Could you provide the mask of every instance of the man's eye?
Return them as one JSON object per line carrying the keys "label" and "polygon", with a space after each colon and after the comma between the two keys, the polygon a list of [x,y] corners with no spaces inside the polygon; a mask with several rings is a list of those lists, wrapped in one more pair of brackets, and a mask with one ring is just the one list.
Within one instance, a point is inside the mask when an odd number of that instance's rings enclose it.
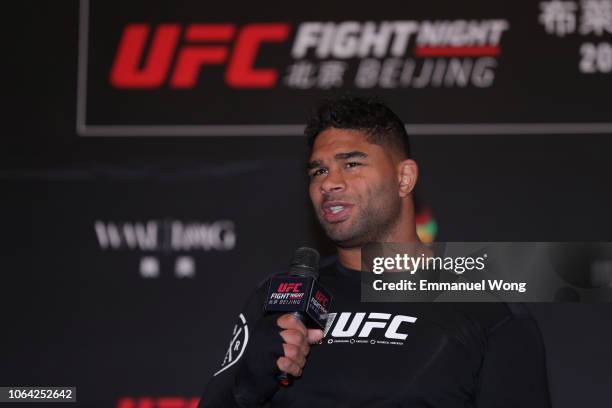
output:
{"label": "man's eye", "polygon": [[349,168],[357,167],[358,166],[362,165],[362,163],[356,162],[348,162],[347,164],[346,162],[346,167]]}
{"label": "man's eye", "polygon": [[314,177],[323,174],[327,172],[327,169],[323,168],[318,168],[320,169],[317,169],[312,172],[311,173],[311,177]]}

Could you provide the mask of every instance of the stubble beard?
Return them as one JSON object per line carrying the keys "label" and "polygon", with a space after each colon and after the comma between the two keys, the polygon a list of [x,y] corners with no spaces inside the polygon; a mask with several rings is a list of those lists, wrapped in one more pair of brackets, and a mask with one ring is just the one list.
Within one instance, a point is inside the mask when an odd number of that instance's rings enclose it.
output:
{"label": "stubble beard", "polygon": [[390,186],[385,187],[383,186],[371,196],[377,198],[370,198],[365,208],[359,210],[357,214],[352,215],[352,225],[344,225],[348,220],[334,224],[327,224],[319,215],[319,220],[326,234],[335,245],[342,248],[350,248],[361,247],[368,243],[377,242],[385,242],[393,230],[395,230],[400,219],[401,209],[401,200]]}

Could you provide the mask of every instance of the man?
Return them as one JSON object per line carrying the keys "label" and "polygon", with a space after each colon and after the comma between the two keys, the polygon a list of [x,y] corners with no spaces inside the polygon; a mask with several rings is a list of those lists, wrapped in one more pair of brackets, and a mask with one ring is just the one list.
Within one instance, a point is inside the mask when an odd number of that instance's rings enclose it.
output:
{"label": "man", "polygon": [[[361,273],[361,250],[364,245],[375,242],[420,243],[416,233],[413,194],[418,175],[417,165],[410,157],[409,143],[402,121],[382,103],[364,98],[345,97],[328,101],[319,107],[305,131],[312,149],[308,165],[310,199],[323,229],[336,246],[338,257],[321,266],[319,282],[333,294],[334,299],[325,334],[321,330],[311,329],[290,315],[268,315],[261,311],[267,289],[264,281],[244,308],[222,367],[215,373],[202,398],[200,407],[544,407],[550,407],[542,342],[536,325],[523,308],[497,303],[361,303],[360,298]],[[291,386],[282,389],[275,378],[282,370],[295,378]]]}

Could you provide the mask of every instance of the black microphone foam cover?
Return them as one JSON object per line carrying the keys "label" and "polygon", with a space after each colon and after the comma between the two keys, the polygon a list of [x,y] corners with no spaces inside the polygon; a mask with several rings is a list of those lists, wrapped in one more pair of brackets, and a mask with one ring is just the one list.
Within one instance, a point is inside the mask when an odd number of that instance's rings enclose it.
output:
{"label": "black microphone foam cover", "polygon": [[294,253],[290,266],[289,275],[292,276],[298,276],[311,277],[317,280],[318,276],[318,272],[320,255],[315,249],[307,247],[299,247]]}

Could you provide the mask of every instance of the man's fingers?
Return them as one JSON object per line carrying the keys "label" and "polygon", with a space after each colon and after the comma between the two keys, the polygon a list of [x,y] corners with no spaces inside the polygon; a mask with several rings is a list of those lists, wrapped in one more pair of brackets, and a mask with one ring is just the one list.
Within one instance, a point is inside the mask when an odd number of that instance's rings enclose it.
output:
{"label": "man's fingers", "polygon": [[304,334],[303,335],[300,331],[294,330],[284,330],[280,332],[280,334],[286,344],[287,343],[292,344],[298,346],[302,345],[303,343],[307,343],[307,339]]}
{"label": "man's fingers", "polygon": [[307,331],[307,335],[308,341],[310,344],[314,344],[319,342],[323,337],[323,331],[319,329],[308,329]]}
{"label": "man's fingers", "polygon": [[277,320],[277,324],[280,328],[285,329],[296,330],[300,331],[305,338],[307,335],[307,330],[303,322],[291,314],[285,314],[280,316]]}
{"label": "man's fingers", "polygon": [[286,357],[282,356],[277,359],[277,366],[280,371],[285,372],[292,375],[292,376],[297,377],[301,376],[302,370],[297,363]]}
{"label": "man's fingers", "polygon": [[319,342],[323,337],[323,331],[319,329],[306,329],[303,323],[290,314],[285,314],[277,319],[277,325],[284,329],[279,332],[284,342],[283,347],[284,356],[279,357],[277,361],[277,366],[281,371],[286,372],[295,377],[299,377],[306,363],[306,357],[309,353],[311,344]]}
{"label": "man's fingers", "polygon": [[303,368],[306,362],[306,355],[301,347],[295,345],[283,343],[284,356],[290,359],[295,363],[301,368]]}

